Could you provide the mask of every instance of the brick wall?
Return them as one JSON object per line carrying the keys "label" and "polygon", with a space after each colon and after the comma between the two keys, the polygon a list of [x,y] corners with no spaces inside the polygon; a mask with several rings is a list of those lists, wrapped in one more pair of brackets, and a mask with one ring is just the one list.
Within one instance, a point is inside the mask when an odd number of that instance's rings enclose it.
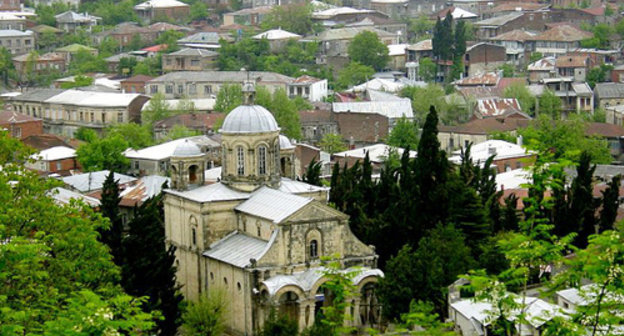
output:
{"label": "brick wall", "polygon": [[43,133],[43,120],[34,120],[33,121],[29,121],[17,123],[13,124],[7,123],[0,124],[0,129],[5,129],[5,128],[9,130],[9,134],[17,138],[22,139],[32,135],[37,135]]}
{"label": "brick wall", "polygon": [[389,123],[388,118],[379,114],[367,113],[353,113],[348,112],[344,113],[334,113],[334,119],[337,122],[340,133],[348,143],[352,138],[355,144],[374,144],[382,141],[388,135]]}

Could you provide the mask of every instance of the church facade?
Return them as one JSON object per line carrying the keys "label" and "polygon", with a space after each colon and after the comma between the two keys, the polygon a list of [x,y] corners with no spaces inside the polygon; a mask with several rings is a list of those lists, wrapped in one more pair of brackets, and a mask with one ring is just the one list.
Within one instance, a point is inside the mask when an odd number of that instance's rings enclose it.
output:
{"label": "church facade", "polygon": [[166,191],[164,202],[167,243],[177,247],[178,280],[186,298],[193,300],[213,289],[224,290],[228,304],[228,325],[231,333],[241,335],[255,335],[260,331],[271,310],[287,315],[299,323],[299,331],[311,326],[319,309],[331,302],[331,293],[325,289],[321,257],[337,256],[341,266],[347,271],[355,271],[354,283],[359,293],[351,299],[351,320],[347,322],[355,326],[363,326],[377,322],[379,311],[374,292],[378,278],[384,274],[376,268],[377,258],[373,247],[365,245],[351,233],[348,223],[348,216],[326,205],[328,189],[311,185],[288,178],[293,176],[294,156],[289,140],[279,134],[279,128],[271,113],[262,107],[253,104],[254,86],[247,83],[243,87],[246,102],[229,113],[222,126],[222,174],[219,183],[204,184],[204,154],[190,141],[179,145],[171,159],[172,188]]}

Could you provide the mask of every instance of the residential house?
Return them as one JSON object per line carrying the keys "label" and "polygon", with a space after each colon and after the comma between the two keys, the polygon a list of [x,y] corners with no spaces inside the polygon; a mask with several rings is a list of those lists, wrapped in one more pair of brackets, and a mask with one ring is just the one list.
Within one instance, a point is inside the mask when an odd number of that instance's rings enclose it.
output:
{"label": "residential house", "polygon": [[367,15],[361,20],[345,24],[344,23],[344,27],[366,27],[373,28],[396,34],[398,35],[398,42],[403,42],[409,39],[407,28],[407,24],[398,20],[394,20],[386,17],[375,15]]}
{"label": "residential house", "polygon": [[26,21],[25,17],[5,12],[0,12],[0,30],[20,30],[22,31],[26,29]]}
{"label": "residential house", "polygon": [[101,17],[93,16],[86,13],[77,13],[73,11],[68,11],[60,14],[55,15],[56,24],[58,28],[66,32],[72,33],[79,29],[83,29],[90,32],[93,26],[96,26],[102,19]]}
{"label": "residential house", "polygon": [[420,0],[411,0],[408,4],[408,11],[411,17],[418,17],[422,15],[430,15],[448,6],[450,2],[439,0],[430,1]]}
{"label": "residential house", "polygon": [[[331,158],[333,164],[337,164],[342,168],[345,164],[349,167],[353,166],[356,162],[364,160],[367,154],[369,159],[373,168],[373,173],[378,174],[383,167],[389,155],[394,152],[400,157],[404,154],[405,149],[397,147],[393,147],[385,144],[378,143],[372,145],[336,153],[332,154]],[[415,158],[418,153],[414,150],[410,150],[409,155],[410,158]]]}
{"label": "residential house", "polygon": [[536,35],[535,33],[529,32],[522,29],[516,29],[496,36],[489,39],[490,42],[496,44],[501,45],[505,48],[507,56],[507,63],[515,65],[517,67],[526,63],[525,54],[525,41],[530,38]]}
{"label": "residential house", "polygon": [[518,114],[509,116],[501,116],[497,118],[474,119],[462,124],[454,126],[439,125],[438,139],[440,142],[440,148],[450,153],[460,148],[466,148],[470,143],[477,144],[487,141],[493,132],[508,132],[515,134],[516,130],[520,128],[524,128],[528,126],[530,119]]}
{"label": "residential house", "polygon": [[283,49],[290,40],[295,41],[299,40],[303,36],[296,34],[280,29],[272,29],[256,35],[252,37],[252,39],[259,40],[265,39],[269,42],[270,50],[276,53],[283,50]]}
{"label": "residential house", "polygon": [[124,69],[119,69],[120,64],[122,61],[122,59],[134,59],[138,63],[143,61],[147,58],[144,55],[133,52],[126,52],[118,54],[105,58],[107,65],[108,70],[112,73],[126,73],[132,69],[127,69],[127,71],[122,70]]}
{"label": "residential house", "polygon": [[309,166],[312,161],[321,163],[321,176],[326,176],[332,173],[329,169],[329,159],[325,160],[324,161],[322,157],[326,158],[329,153],[321,153],[321,149],[308,144],[300,143],[295,144],[295,156],[298,160],[299,164],[296,168],[295,176],[301,177],[305,175]]}
{"label": "residential house", "polygon": [[65,31],[51,26],[43,25],[38,25],[29,29],[35,33],[35,38],[37,45],[39,49],[56,48],[60,46],[62,42],[61,37]]}
{"label": "residential house", "polygon": [[432,39],[426,39],[413,44],[406,47],[406,61],[407,77],[411,80],[423,80],[420,78],[419,71],[420,61],[424,58],[428,58],[433,60],[433,56]]}
{"label": "residential house", "polygon": [[593,37],[593,34],[589,32],[581,30],[573,26],[566,24],[560,24],[541,33],[527,39],[525,44],[528,53],[536,52],[540,53],[544,56],[558,56],[566,54],[571,51],[575,50],[579,48],[582,40]]}
{"label": "residential house", "polygon": [[[351,135],[344,132],[346,128],[352,129],[357,127],[364,129],[361,131],[369,134],[363,134],[366,139],[372,139],[373,142],[381,140],[391,129],[399,119],[404,118],[412,120],[414,116],[410,99],[397,97],[391,100],[365,101],[343,102],[336,102],[332,103],[332,110],[335,119],[338,123],[342,135],[348,140]],[[382,127],[384,123],[365,125],[363,121],[360,126],[350,125],[349,114],[377,114],[387,118],[387,128]],[[352,132],[356,132],[355,128]]]}
{"label": "residential house", "polygon": [[444,20],[449,12],[454,21],[459,20],[471,21],[475,21],[479,16],[479,15],[458,7],[452,6],[443,9],[430,16],[434,20],[438,20],[436,19]]}
{"label": "residential house", "polygon": [[43,134],[43,123],[42,119],[18,113],[15,111],[5,110],[0,112],[0,130],[7,131],[10,136],[21,140],[32,135]]}
{"label": "residential house", "polygon": [[81,127],[89,128],[100,132],[106,127],[113,124],[132,122],[140,123],[141,109],[150,97],[138,94],[86,91],[72,90],[45,89],[28,92],[12,98],[10,103],[17,112],[36,117],[44,118],[44,128],[47,133],[60,134],[71,136]]}
{"label": "residential house", "polygon": [[198,147],[203,155],[205,167],[211,168],[221,163],[221,144],[204,135],[191,137],[173,140],[157,145],[141,149],[129,149],[124,152],[124,156],[130,160],[131,164],[130,173],[136,175],[157,175],[166,176],[171,173],[171,157],[175,156],[178,145],[185,143],[190,141]]}
{"label": "residential house", "polygon": [[[373,111],[363,112],[357,111],[353,112],[349,111],[341,111],[337,112],[333,111],[333,118],[338,126],[339,133],[343,139],[348,141],[350,148],[360,147],[380,142],[387,137],[390,131],[390,121],[388,117],[382,114]],[[334,104],[350,104],[348,103],[332,103]],[[338,109],[342,106],[338,105]]]}
{"label": "residential house", "polygon": [[30,160],[25,164],[26,168],[30,168],[47,175],[54,174],[60,176],[68,176],[81,169],[80,165],[77,159],[76,150],[65,146],[56,146],[39,152],[30,156]]}
{"label": "residential house", "polygon": [[605,109],[609,107],[620,105],[624,105],[624,83],[597,83],[594,89],[595,93],[597,106]]}
{"label": "residential house", "polygon": [[348,62],[348,48],[351,42],[356,35],[364,31],[369,31],[375,33],[379,38],[383,44],[388,45],[396,43],[397,39],[396,33],[392,33],[368,27],[353,27],[349,28],[343,28],[329,29],[315,35],[306,37],[300,41],[304,42],[319,43],[319,55],[317,58],[317,64],[324,64],[333,65],[335,69],[340,68]]}
{"label": "residential house", "polygon": [[41,133],[42,134],[34,134],[26,137],[21,140],[23,144],[36,150],[43,150],[58,146],[62,146],[66,147],[77,148],[85,142],[75,139],[71,139],[62,137],[57,135]]}
{"label": "residential house", "polygon": [[271,12],[272,6],[261,6],[263,7],[247,8],[236,11],[223,14],[223,25],[228,26],[236,24],[247,26],[259,26],[263,19],[267,15]]}
{"label": "residential house", "polygon": [[400,76],[395,76],[392,79],[375,77],[374,74],[374,78],[364,83],[357,85],[345,91],[351,93],[363,93],[369,90],[382,91],[392,93],[397,93],[406,87],[423,87],[427,85],[425,82],[411,80],[407,78]]}
{"label": "residential house", "polygon": [[20,0],[1,0],[0,3],[0,11],[7,12],[18,12],[22,10],[21,4]]}
{"label": "residential house", "polygon": [[493,38],[494,37],[513,30],[511,22],[518,20],[518,22],[523,15],[523,13],[513,12],[508,14],[494,17],[487,19],[475,22],[474,25],[476,32],[476,36],[480,39],[484,40]]}
{"label": "residential house", "polygon": [[137,93],[144,94],[146,93],[145,86],[147,82],[153,79],[153,77],[145,75],[137,75],[121,80],[120,83],[122,92],[129,93]]}
{"label": "residential house", "polygon": [[574,81],[573,77],[556,77],[554,78],[545,78],[540,81],[540,84],[533,84],[528,87],[532,94],[538,98],[536,106],[536,113],[539,113],[539,99],[546,89],[552,92],[561,99],[563,114],[586,112],[593,114],[594,108],[594,95],[592,90],[586,82],[578,83]]}
{"label": "residential house", "polygon": [[557,72],[555,68],[556,58],[552,56],[549,56],[538,60],[528,65],[527,68],[529,82],[533,84],[538,83],[543,79],[548,78],[557,77]]}
{"label": "residential house", "polygon": [[[284,6],[294,4],[303,4],[307,2],[300,0],[241,0],[241,8],[253,8],[271,6]],[[218,2],[223,0],[209,0],[212,1],[216,1]]]}
{"label": "residential house", "polygon": [[352,23],[359,22],[367,18],[371,19],[374,17],[389,19],[389,15],[370,9],[360,9],[349,7],[332,7],[330,8],[325,8],[317,10],[312,13],[312,19],[325,27],[343,26]]}
{"label": "residential house", "polygon": [[[500,140],[487,140],[487,141],[472,145],[470,150],[471,158],[475,165],[483,166],[486,161],[492,156],[494,157],[490,167],[495,167],[496,173],[500,173],[507,172],[513,169],[519,169],[527,166],[531,166],[536,157],[536,153],[532,151],[528,151],[522,147],[521,143],[516,144]],[[453,151],[449,159],[450,162],[457,165],[461,164],[463,160],[462,153],[462,149]],[[522,139],[519,136],[519,141]]]}
{"label": "residential house", "polygon": [[159,33],[159,31],[152,30],[147,27],[142,27],[134,22],[125,22],[116,25],[113,29],[107,30],[94,34],[93,37],[94,44],[99,45],[107,38],[111,38],[115,40],[120,47],[127,47],[133,40],[140,39],[141,43],[150,43],[154,41]]}
{"label": "residential house", "polygon": [[453,83],[457,88],[459,90],[468,87],[492,87],[497,86],[502,78],[502,74],[499,70],[495,72],[489,72],[481,73],[477,74],[454,81]]}
{"label": "residential house", "polygon": [[523,114],[519,102],[516,98],[488,98],[486,99],[477,99],[474,105],[472,118],[480,119],[487,118],[496,118],[510,116],[517,114],[522,114],[528,119],[529,117]]}
{"label": "residential house", "polygon": [[[102,189],[105,181],[111,172],[107,170],[101,170],[103,171],[90,172],[63,177],[61,180],[71,190],[84,194]],[[117,173],[113,173],[113,178],[118,184],[120,189],[123,190],[137,180],[135,177]]]}
{"label": "residential house", "polygon": [[293,98],[298,96],[303,98],[311,102],[319,102],[328,96],[328,83],[326,79],[320,79],[312,77],[307,75],[304,75],[294,79],[288,86],[288,92],[290,97]]}
{"label": "residential house", "polygon": [[157,22],[149,25],[148,28],[149,30],[157,32],[157,37],[158,37],[165,32],[170,31],[175,31],[180,32],[187,33],[192,31],[192,28],[187,27],[166,22]]}
{"label": "residential house", "polygon": [[389,17],[399,19],[397,18],[409,17],[408,5],[411,0],[370,0],[370,9],[383,13],[389,16]]}
{"label": "residential house", "polygon": [[504,64],[506,64],[507,59],[506,48],[502,46],[494,44],[482,42],[468,47],[464,56],[464,65],[465,69],[464,74],[466,76],[471,76],[490,71],[494,71],[500,68]]}
{"label": "residential house", "polygon": [[589,137],[600,137],[607,141],[610,152],[613,158],[621,163],[624,158],[624,129],[621,124],[609,123],[609,119],[607,119],[607,123],[602,123],[592,122],[588,124],[585,130],[585,135]]}
{"label": "residential house", "polygon": [[611,81],[614,82],[624,82],[624,64],[616,66],[611,70]]}
{"label": "residential house", "polygon": [[327,134],[339,134],[338,124],[334,118],[334,114],[332,113],[330,104],[322,103],[314,104],[314,109],[299,111],[301,128],[302,142],[309,143],[316,145]]}
{"label": "residential house", "polygon": [[72,44],[57,49],[54,51],[64,57],[66,65],[68,65],[71,63],[74,56],[79,53],[84,52],[88,53],[94,56],[98,56],[98,49],[79,44]]}
{"label": "residential house", "polygon": [[528,2],[508,1],[503,2],[496,2],[494,7],[492,7],[482,12],[483,19],[499,16],[520,12],[530,12],[543,11],[548,9],[550,5],[536,2]]}
{"label": "residential house", "polygon": [[226,116],[221,113],[207,113],[204,111],[196,111],[198,112],[193,112],[181,114],[177,114],[173,116],[154,122],[152,129],[155,139],[165,139],[173,128],[178,125],[183,126],[190,130],[206,135],[210,135],[214,133],[218,122]]}
{"label": "residential house", "polygon": [[[66,68],[66,64],[64,56],[58,53],[51,52],[40,55],[36,55],[36,57],[32,57],[28,54],[21,55],[13,58],[13,62],[16,72],[24,76],[26,71],[31,71],[36,74],[47,74],[56,72],[59,73],[64,73]],[[28,70],[29,62],[32,62],[32,68]]]}
{"label": "residential house", "polygon": [[608,65],[614,65],[620,58],[620,51],[614,49],[608,50],[604,50],[593,48],[579,48],[568,53],[571,55],[580,56],[584,56],[590,59],[590,61],[593,66]]}
{"label": "residential house", "polygon": [[293,80],[293,78],[272,72],[252,71],[196,71],[192,72],[188,71],[182,71],[178,72],[171,72],[155,78],[147,83],[150,96],[159,93],[164,94],[166,99],[171,99],[185,97],[190,99],[201,98],[215,98],[221,86],[225,84],[238,84],[242,83],[248,79],[255,81],[256,85],[264,86],[272,93],[279,88],[287,90],[289,85]]}
{"label": "residential house", "polygon": [[573,77],[574,82],[585,82],[587,73],[588,73],[592,66],[591,60],[589,57],[581,55],[564,55],[556,58],[555,65],[558,75],[564,77]]}
{"label": "residential house", "polygon": [[215,32],[200,32],[195,34],[185,37],[177,41],[177,44],[182,47],[207,49],[216,50],[220,47],[220,40],[225,37]]}
{"label": "residential house", "polygon": [[198,71],[215,69],[218,56],[218,53],[210,50],[185,48],[162,56],[162,68],[163,72],[178,71]]}
{"label": "residential house", "polygon": [[389,51],[388,54],[390,59],[386,67],[394,71],[405,71],[406,67],[406,57],[408,44],[392,44],[387,46]]}
{"label": "residential house", "polygon": [[35,37],[34,32],[29,30],[23,31],[12,29],[5,29],[0,31],[0,46],[6,48],[11,54],[16,56],[30,53],[31,51],[35,50]]}
{"label": "residential house", "polygon": [[190,7],[188,4],[175,0],[149,0],[134,6],[134,10],[143,22],[162,21],[169,19],[176,21],[183,21],[189,18],[190,12]]}

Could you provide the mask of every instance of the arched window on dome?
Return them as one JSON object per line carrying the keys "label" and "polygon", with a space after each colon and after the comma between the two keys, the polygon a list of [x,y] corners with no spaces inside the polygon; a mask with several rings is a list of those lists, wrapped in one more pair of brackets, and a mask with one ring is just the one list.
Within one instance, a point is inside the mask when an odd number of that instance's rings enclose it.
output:
{"label": "arched window on dome", "polygon": [[238,147],[237,148],[237,173],[240,177],[241,176],[245,174],[245,159],[244,148],[240,146]]}
{"label": "arched window on dome", "polygon": [[266,154],[267,150],[265,146],[263,145],[262,145],[258,147],[258,174],[261,175],[265,175],[266,173]]}

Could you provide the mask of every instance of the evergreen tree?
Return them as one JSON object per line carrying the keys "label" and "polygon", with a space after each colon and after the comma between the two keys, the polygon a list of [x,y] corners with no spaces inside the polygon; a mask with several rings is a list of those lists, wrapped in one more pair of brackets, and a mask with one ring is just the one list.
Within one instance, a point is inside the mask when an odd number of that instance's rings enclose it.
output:
{"label": "evergreen tree", "polygon": [[320,175],[322,166],[321,162],[317,162],[316,160],[312,159],[309,164],[303,177],[303,181],[309,184],[315,185],[318,186],[322,186]]}
{"label": "evergreen tree", "polygon": [[334,163],[332,170],[332,174],[330,182],[330,186],[329,203],[333,204],[338,210],[342,204],[342,199],[343,195],[342,190],[340,190],[341,185],[340,166],[338,163]]}
{"label": "evergreen tree", "polygon": [[454,39],[454,54],[455,58],[463,59],[464,55],[466,51],[466,29],[464,20],[459,20],[455,26]]}
{"label": "evergreen tree", "polygon": [[432,52],[436,60],[440,60],[441,48],[443,43],[442,40],[442,23],[440,18],[438,17],[436,21],[436,23],[433,29],[432,44]]}
{"label": "evergreen tree", "polygon": [[619,174],[618,176],[614,176],[608,184],[607,189],[602,192],[602,208],[600,212],[600,226],[599,228],[601,232],[608,230],[613,230],[617,215],[617,211],[619,207],[619,193],[621,176]]}
{"label": "evergreen tree", "polygon": [[572,183],[569,194],[569,206],[568,225],[572,225],[569,232],[578,232],[575,242],[576,247],[584,248],[587,244],[589,235],[596,233],[595,227],[596,223],[595,212],[596,214],[597,203],[594,199],[593,194],[593,176],[596,166],[591,167],[591,157],[589,153],[582,152],[579,164],[577,168],[577,175]]}
{"label": "evergreen tree", "polygon": [[176,335],[180,320],[181,313],[179,305],[182,300],[182,296],[176,283],[176,269],[174,265],[175,257],[175,246],[166,247],[163,215],[162,194],[147,200],[135,210],[134,218],[130,222],[128,236],[124,238],[122,242],[125,258],[125,262],[122,266],[122,285],[128,293],[139,296],[148,296],[149,300],[144,307],[145,311],[159,310],[165,318],[157,323],[160,335]]}
{"label": "evergreen tree", "polygon": [[448,11],[444,20],[442,23],[442,28],[441,39],[442,43],[440,51],[441,52],[441,56],[443,60],[449,60],[453,59],[453,55],[455,54],[453,45],[454,41],[453,28],[453,18],[451,12],[452,11]]}
{"label": "evergreen tree", "polygon": [[122,255],[123,257],[121,242],[122,244],[123,226],[122,219],[119,212],[119,206],[120,200],[118,183],[114,179],[114,173],[112,170],[104,181],[101,197],[100,207],[100,211],[104,217],[108,218],[110,223],[109,227],[100,229],[100,240],[110,248],[111,254],[113,257],[113,261],[119,266],[122,262]]}

